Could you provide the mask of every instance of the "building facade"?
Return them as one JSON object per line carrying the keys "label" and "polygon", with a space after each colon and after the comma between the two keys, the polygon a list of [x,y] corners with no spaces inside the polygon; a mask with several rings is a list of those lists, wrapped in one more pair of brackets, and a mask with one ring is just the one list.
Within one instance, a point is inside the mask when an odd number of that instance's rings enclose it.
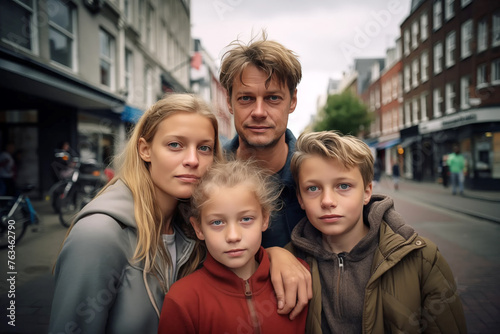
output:
{"label": "building facade", "polygon": [[183,92],[191,90],[189,72],[192,49],[190,30],[190,0],[99,0],[93,1],[61,0],[2,0],[0,5],[0,91],[3,100],[0,109],[0,143],[13,142],[20,151],[18,179],[36,186],[39,195],[48,190],[54,181],[53,173],[54,150],[67,140],[75,153],[108,164],[110,155],[121,149],[130,127],[144,111],[165,93],[172,91]]}
{"label": "building facade", "polygon": [[500,88],[500,1],[462,0],[413,1],[411,13],[401,25],[401,33],[403,44],[403,88],[404,92],[403,125],[401,129],[401,138],[412,150],[412,173],[414,179],[437,179],[440,168],[446,155],[451,152],[453,143],[459,144],[467,162],[466,185],[471,188],[484,189],[498,189],[500,185],[500,94],[496,94]]}

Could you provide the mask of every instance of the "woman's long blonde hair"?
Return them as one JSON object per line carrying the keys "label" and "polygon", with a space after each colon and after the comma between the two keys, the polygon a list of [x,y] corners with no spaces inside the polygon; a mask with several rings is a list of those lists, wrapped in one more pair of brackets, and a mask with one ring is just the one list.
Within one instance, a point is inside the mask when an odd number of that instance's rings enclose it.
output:
{"label": "woman's long blonde hair", "polygon": [[[137,244],[132,261],[144,261],[144,270],[163,277],[155,259],[159,258],[161,267],[171,266],[172,262],[161,242],[161,235],[166,220],[155,201],[155,190],[149,170],[148,163],[142,160],[139,154],[139,140],[143,137],[146,142],[151,143],[161,122],[172,115],[181,112],[195,113],[208,118],[213,126],[215,135],[214,142],[214,163],[223,159],[218,133],[218,122],[209,105],[200,98],[192,94],[172,93],[167,95],[149,108],[142,116],[133,129],[123,152],[115,158],[114,163],[116,170],[115,177],[99,192],[98,196],[119,179],[123,181],[131,191],[134,199],[134,211],[137,228]],[[171,219],[172,223],[179,227],[188,237],[196,241],[195,248],[186,266],[180,270],[179,276],[183,277],[196,270],[205,256],[205,246],[199,242],[190,224],[186,222],[181,212],[177,210],[177,219]],[[166,290],[172,282],[162,282],[167,283]]]}

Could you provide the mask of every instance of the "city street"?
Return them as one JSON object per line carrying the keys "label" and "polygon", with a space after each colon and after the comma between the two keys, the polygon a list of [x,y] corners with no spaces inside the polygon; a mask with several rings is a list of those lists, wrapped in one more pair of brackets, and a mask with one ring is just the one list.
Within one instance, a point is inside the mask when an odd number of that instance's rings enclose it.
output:
{"label": "city street", "polygon": [[[382,178],[382,182],[375,187],[375,192],[388,194],[394,198],[396,209],[420,234],[429,238],[435,242],[453,270],[465,310],[469,333],[497,333],[500,326],[500,293],[498,289],[500,278],[500,249],[497,244],[500,239],[500,192],[491,193],[466,191],[464,197],[452,196],[451,191],[437,184],[421,183],[402,180],[399,191],[393,191],[389,178]],[[53,286],[51,270],[67,229],[60,224],[56,215],[51,212],[50,206],[43,202],[34,202],[35,206],[43,220],[42,230],[38,232],[29,231],[16,245],[16,257],[15,298],[8,298],[8,292],[11,287],[7,280],[7,250],[0,251],[0,268],[2,272],[0,287],[0,305],[4,311],[8,306],[11,300],[15,300],[15,327],[8,325],[9,318],[3,316],[0,320],[0,333],[46,333],[48,324]]]}

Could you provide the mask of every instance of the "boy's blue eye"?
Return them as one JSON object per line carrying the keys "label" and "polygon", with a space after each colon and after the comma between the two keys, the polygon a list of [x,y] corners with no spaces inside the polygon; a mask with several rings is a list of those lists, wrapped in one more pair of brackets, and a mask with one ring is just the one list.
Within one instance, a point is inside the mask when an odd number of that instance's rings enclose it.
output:
{"label": "boy's blue eye", "polygon": [[350,185],[346,184],[340,184],[339,187],[341,190],[346,190],[350,188]]}
{"label": "boy's blue eye", "polygon": [[243,222],[247,223],[252,221],[252,217],[244,217],[242,218],[242,222]]}

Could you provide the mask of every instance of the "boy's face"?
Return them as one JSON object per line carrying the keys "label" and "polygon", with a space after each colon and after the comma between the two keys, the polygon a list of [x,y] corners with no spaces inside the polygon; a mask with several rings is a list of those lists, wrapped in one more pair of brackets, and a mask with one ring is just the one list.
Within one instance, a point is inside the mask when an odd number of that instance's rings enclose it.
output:
{"label": "boy's face", "polygon": [[288,118],[289,114],[293,112],[297,104],[296,92],[291,97],[287,85],[281,85],[276,78],[272,78],[267,88],[266,86],[267,74],[253,65],[249,65],[243,70],[241,78],[238,76],[234,79],[231,96],[228,96],[228,104],[230,112],[234,115],[234,124],[242,144],[251,147],[265,148],[274,146],[283,136],[287,128]]}
{"label": "boy's face", "polygon": [[339,244],[345,244],[344,240],[351,240],[360,239],[364,236],[363,217],[363,206],[369,202],[372,192],[372,183],[365,187],[361,173],[357,167],[347,170],[339,161],[324,158],[318,155],[312,155],[303,160],[298,176],[299,182],[298,198],[301,208],[305,210],[310,223],[332,242]]}
{"label": "boy's face", "polygon": [[203,207],[201,211],[201,223],[191,218],[191,223],[199,239],[205,241],[208,250],[214,259],[225,266],[242,279],[248,279],[255,271],[257,267],[255,256],[261,245],[262,233],[268,228],[269,216],[263,214],[262,207],[253,192],[249,191],[249,186],[245,184],[240,184],[233,187],[214,187],[209,200]]}

